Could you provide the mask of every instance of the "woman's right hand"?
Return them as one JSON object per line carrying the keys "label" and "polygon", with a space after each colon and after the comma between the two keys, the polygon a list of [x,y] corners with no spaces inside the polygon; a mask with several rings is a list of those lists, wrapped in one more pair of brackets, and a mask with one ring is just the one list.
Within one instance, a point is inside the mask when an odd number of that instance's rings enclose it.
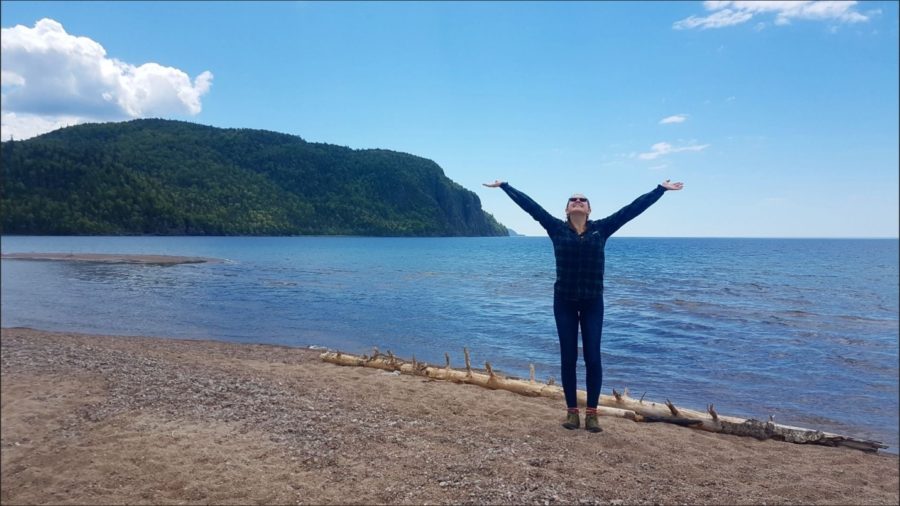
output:
{"label": "woman's right hand", "polygon": [[484,183],[483,186],[491,188],[496,188],[501,186],[504,182],[499,180],[496,180],[492,183]]}

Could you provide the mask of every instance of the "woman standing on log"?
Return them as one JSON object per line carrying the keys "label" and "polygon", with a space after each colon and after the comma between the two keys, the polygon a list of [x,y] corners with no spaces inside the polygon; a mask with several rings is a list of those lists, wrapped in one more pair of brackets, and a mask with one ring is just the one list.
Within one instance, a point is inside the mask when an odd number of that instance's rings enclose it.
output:
{"label": "woman standing on log", "polygon": [[580,427],[580,413],[577,405],[576,382],[576,367],[578,355],[578,328],[580,323],[586,370],[587,396],[585,427],[589,432],[601,432],[596,413],[602,381],[602,369],[600,348],[604,310],[603,297],[604,250],[607,239],[626,223],[646,210],[668,190],[682,190],[683,184],[666,181],[612,215],[597,221],[588,220],[591,209],[589,200],[578,192],[569,198],[565,211],[567,216],[566,221],[555,218],[530,198],[507,183],[497,180],[483,186],[503,189],[511,199],[543,226],[553,243],[556,262],[556,281],[554,285],[554,313],[560,342],[562,383],[567,407],[567,417],[562,427],[573,429]]}

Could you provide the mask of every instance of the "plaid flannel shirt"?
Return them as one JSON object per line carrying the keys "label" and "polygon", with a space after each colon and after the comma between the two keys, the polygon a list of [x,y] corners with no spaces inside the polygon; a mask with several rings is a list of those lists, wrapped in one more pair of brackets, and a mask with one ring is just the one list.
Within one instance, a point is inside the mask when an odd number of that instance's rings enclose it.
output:
{"label": "plaid flannel shirt", "polygon": [[584,233],[580,235],[565,221],[554,217],[529,197],[506,183],[502,183],[501,187],[513,201],[540,223],[547,232],[553,244],[556,262],[556,280],[554,286],[554,295],[569,299],[590,299],[602,297],[605,262],[604,252],[606,240],[626,223],[640,214],[658,200],[666,190],[663,186],[659,185],[653,190],[637,198],[630,204],[613,214],[601,220],[589,220]]}

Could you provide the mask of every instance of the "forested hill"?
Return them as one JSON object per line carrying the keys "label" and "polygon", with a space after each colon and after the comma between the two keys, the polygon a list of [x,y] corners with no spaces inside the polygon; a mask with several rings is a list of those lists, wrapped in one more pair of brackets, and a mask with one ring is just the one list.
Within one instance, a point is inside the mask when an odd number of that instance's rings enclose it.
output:
{"label": "forested hill", "polygon": [[147,119],[119,123],[87,124],[64,128],[27,140],[2,142],[2,185],[0,207],[3,234],[68,235],[286,235],[483,236],[508,235],[507,230],[481,208],[479,197],[447,178],[437,163],[419,156],[379,149],[356,150],[334,145],[307,142],[297,136],[251,129],[222,129],[178,121]]}

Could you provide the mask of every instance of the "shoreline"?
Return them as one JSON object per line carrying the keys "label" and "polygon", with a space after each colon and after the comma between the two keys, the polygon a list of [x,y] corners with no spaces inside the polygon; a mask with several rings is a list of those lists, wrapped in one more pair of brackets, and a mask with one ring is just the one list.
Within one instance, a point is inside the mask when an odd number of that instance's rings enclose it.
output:
{"label": "shoreline", "polygon": [[624,419],[602,417],[603,434],[562,430],[563,409],[557,401],[361,368],[337,366],[319,361],[319,350],[270,345],[139,337],[121,337],[2,328],[2,503],[224,503],[557,504],[689,503],[694,504],[896,504],[900,499],[897,455],[788,443],[701,432],[666,424],[640,424]]}
{"label": "shoreline", "polygon": [[[166,341],[185,341],[234,344],[238,346],[272,346],[285,349],[311,351],[319,354],[330,351],[350,355],[371,352],[370,348],[357,346],[356,352],[348,352],[346,348],[337,348],[320,344],[322,341],[305,341],[301,343],[286,344],[282,342],[263,342],[240,339],[217,338],[208,336],[198,337],[185,336],[179,337],[169,337],[162,333],[148,335],[139,333],[117,334],[101,330],[38,329],[31,327],[9,326],[11,327],[0,327],[3,331],[10,330],[31,330],[39,332],[72,334],[131,339],[160,339]],[[821,432],[888,445],[887,448],[878,449],[878,454],[900,457],[900,446],[893,444],[894,439],[880,432],[853,430],[859,426],[847,424],[839,428],[823,427],[823,424],[808,423],[794,420],[785,421],[779,417],[778,422],[782,426],[804,430]],[[680,397],[676,402],[677,408],[704,412],[703,403],[696,400],[692,403]],[[733,411],[716,413],[720,416],[765,421],[765,417],[759,417],[753,413],[744,413]],[[527,377],[494,367],[494,371],[504,378],[512,380],[523,380]],[[472,370],[479,373],[487,373],[486,369],[473,364]],[[661,399],[667,399],[665,395],[646,400],[662,404]],[[411,361],[406,355],[396,357],[402,361]],[[626,394],[629,389],[625,387]],[[415,354],[409,355],[414,358]],[[539,382],[544,380],[539,378]]]}
{"label": "shoreline", "polygon": [[2,253],[0,259],[7,260],[50,261],[64,261],[106,263],[140,264],[161,265],[170,265],[204,263],[221,263],[223,260],[211,258],[163,255],[129,254],[103,254],[81,253]]}

